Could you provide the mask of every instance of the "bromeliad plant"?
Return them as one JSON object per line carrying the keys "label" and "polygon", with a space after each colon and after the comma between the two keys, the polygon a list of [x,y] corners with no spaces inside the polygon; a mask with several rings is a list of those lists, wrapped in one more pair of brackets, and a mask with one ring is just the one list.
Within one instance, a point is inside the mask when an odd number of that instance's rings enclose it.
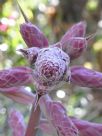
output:
{"label": "bromeliad plant", "polygon": [[[48,40],[40,30],[28,20],[20,6],[19,7],[25,19],[25,23],[20,25],[20,32],[28,48],[26,49],[20,49],[19,51],[23,53],[24,57],[29,61],[31,68],[27,67],[16,67],[6,70],[0,70],[0,92],[6,96],[17,102],[24,104],[32,104],[32,108],[28,124],[26,127],[23,117],[20,112],[16,110],[12,110],[9,114],[9,124],[12,130],[12,136],[36,136],[37,129],[41,129],[44,132],[53,136],[102,136],[102,124],[91,123],[86,121],[79,120],[75,118],[69,117],[68,116],[64,107],[61,103],[53,101],[49,95],[49,92],[66,83],[66,82],[78,85],[84,87],[98,87],[98,88],[102,87],[102,73],[79,66],[70,66],[70,62],[74,59],[80,57],[82,53],[86,50],[88,45],[88,42],[93,36],[85,37],[86,31],[86,22],[82,21],[76,24],[69,29],[61,39],[58,43],[49,46]],[[36,95],[30,92],[26,91],[24,86],[28,85],[29,83],[35,85],[36,89]],[[45,119],[41,118],[41,111],[45,115]]]}

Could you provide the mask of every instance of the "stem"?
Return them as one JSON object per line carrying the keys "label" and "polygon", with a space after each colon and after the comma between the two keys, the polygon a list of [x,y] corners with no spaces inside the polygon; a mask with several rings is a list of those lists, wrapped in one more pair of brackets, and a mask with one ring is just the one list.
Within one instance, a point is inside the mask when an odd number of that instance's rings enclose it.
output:
{"label": "stem", "polygon": [[29,121],[25,135],[26,136],[36,136],[37,128],[38,124],[40,120],[40,113],[41,113],[39,105],[37,105],[36,111],[33,103],[31,113],[29,120]]}

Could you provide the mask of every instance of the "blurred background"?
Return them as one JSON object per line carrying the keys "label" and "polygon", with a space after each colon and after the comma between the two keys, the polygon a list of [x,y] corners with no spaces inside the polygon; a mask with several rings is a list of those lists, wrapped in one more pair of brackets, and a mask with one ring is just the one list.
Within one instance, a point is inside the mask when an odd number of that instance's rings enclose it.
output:
{"label": "blurred background", "polygon": [[[44,33],[49,40],[50,45],[57,42],[66,31],[68,29],[77,22],[84,20],[87,22],[87,35],[97,32],[97,34],[93,40],[92,40],[88,46],[87,52],[86,52],[79,58],[73,61],[70,65],[82,65],[85,67],[96,70],[102,72],[102,0],[18,0],[21,6],[32,23],[38,26]],[[22,48],[26,48],[25,44],[21,37],[19,30],[19,24],[23,23],[24,20],[18,8],[16,0],[0,0],[0,70],[10,68],[16,66],[20,66],[29,65],[25,59],[17,52],[17,49]],[[97,122],[102,123],[102,89],[93,89],[82,87],[80,87],[68,84],[57,90],[52,91],[50,95],[51,95],[54,100],[61,101],[67,109],[68,115],[83,119],[88,120],[92,122]],[[8,114],[8,109],[12,107],[16,108],[15,107],[23,113],[26,123],[29,117],[28,115],[30,110],[29,106],[25,106],[17,103],[5,97],[0,94],[0,136],[11,136],[11,132],[8,126],[7,120]],[[30,91],[32,87],[26,87]],[[40,136],[41,131],[38,135]]]}

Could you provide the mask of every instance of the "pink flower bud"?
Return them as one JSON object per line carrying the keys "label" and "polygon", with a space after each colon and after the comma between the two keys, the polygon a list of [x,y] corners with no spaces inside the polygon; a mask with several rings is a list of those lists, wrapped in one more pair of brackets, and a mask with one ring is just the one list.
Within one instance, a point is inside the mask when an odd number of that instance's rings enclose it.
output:
{"label": "pink flower bud", "polygon": [[74,84],[84,87],[98,88],[102,87],[102,73],[89,69],[79,66],[73,66],[75,67],[71,67],[71,82]]}
{"label": "pink flower bud", "polygon": [[60,136],[78,136],[78,131],[74,124],[73,123],[67,115],[63,106],[63,105],[58,102],[53,102],[49,96],[48,95],[44,95],[40,98],[39,103],[40,107],[43,112],[49,123],[50,124],[54,127],[57,132],[57,135]]}
{"label": "pink flower bud", "polygon": [[[75,117],[70,117],[71,120],[77,128],[79,132],[79,136],[101,136],[102,134],[102,124],[89,122],[90,121],[86,121],[74,118]],[[46,119],[42,119],[40,122],[39,128],[45,133],[46,133],[50,135],[52,134],[52,129],[49,125],[48,121]]]}
{"label": "pink flower bud", "polygon": [[24,121],[24,119],[22,115],[19,111],[13,109],[13,110],[10,111],[9,116],[9,120],[8,118],[9,125],[12,130],[12,134],[14,134],[11,136],[24,136],[25,134],[26,127]]}
{"label": "pink flower bud", "polygon": [[60,41],[63,46],[63,42],[64,44],[69,38],[74,37],[84,37],[86,32],[86,22],[84,21],[82,21],[72,26],[64,35],[61,39],[61,41]]}
{"label": "pink flower bud", "polygon": [[89,121],[80,120],[75,118],[71,118],[71,119],[77,128],[78,128],[80,136],[101,136],[102,134],[102,124],[87,122]]}
{"label": "pink flower bud", "polygon": [[32,104],[34,102],[35,96],[33,93],[29,92],[23,87],[14,87],[10,88],[0,88],[0,93],[1,93],[7,97],[15,101],[16,102],[23,104]]}
{"label": "pink flower bud", "polygon": [[25,20],[25,23],[21,24],[20,27],[20,32],[22,36],[22,37],[29,48],[30,47],[40,47],[38,48],[48,47],[48,40],[47,39],[37,26],[34,25],[29,21],[24,12],[20,6],[18,2],[18,4],[19,8]]}
{"label": "pink flower bud", "polygon": [[60,83],[65,80],[65,77],[67,73],[69,77],[70,76],[68,72],[70,60],[68,55],[63,52],[60,48],[54,47],[52,48],[47,48],[41,49],[39,53],[38,54],[37,60],[36,60],[35,64],[35,68],[33,72],[33,75],[36,86],[38,90],[42,90],[47,91],[45,90],[50,90]]}
{"label": "pink flower bud", "polygon": [[62,50],[69,55],[71,59],[74,59],[78,57],[85,51],[87,46],[87,42],[86,38],[78,37],[73,37],[69,39],[64,42],[63,42],[62,46]]}
{"label": "pink flower bud", "polygon": [[26,85],[30,83],[32,83],[33,80],[32,77],[31,73],[32,75],[32,70],[30,68],[26,67],[16,67],[14,68],[13,68],[5,70],[1,70],[0,73],[0,88],[4,88],[13,87]]}
{"label": "pink flower bud", "polygon": [[40,30],[41,29],[37,29],[39,28],[37,27],[31,23],[24,23],[20,25],[20,32],[22,36],[22,37],[29,48],[30,47],[40,47],[38,48],[48,47],[48,41]]}

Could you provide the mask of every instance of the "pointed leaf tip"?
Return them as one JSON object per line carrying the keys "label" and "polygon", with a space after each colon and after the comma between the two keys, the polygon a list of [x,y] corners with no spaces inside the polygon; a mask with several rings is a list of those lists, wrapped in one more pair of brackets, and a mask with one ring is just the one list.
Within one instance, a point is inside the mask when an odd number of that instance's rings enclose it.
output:
{"label": "pointed leaf tip", "polygon": [[94,38],[97,34],[97,32],[92,34],[91,34],[85,38],[87,39],[85,40],[89,41]]}
{"label": "pointed leaf tip", "polygon": [[18,1],[19,0],[16,0],[17,4],[22,15],[26,23],[29,23],[30,22],[22,9]]}

